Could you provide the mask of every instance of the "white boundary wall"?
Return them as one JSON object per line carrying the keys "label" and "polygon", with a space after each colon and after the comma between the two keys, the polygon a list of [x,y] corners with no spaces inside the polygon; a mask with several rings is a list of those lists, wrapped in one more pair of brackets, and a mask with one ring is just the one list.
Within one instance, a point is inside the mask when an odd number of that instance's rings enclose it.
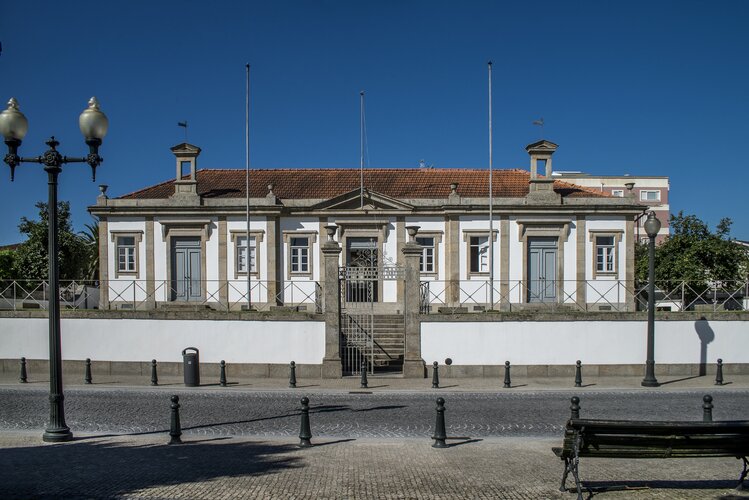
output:
{"label": "white boundary wall", "polygon": [[[573,364],[579,359],[588,365],[643,363],[646,352],[647,323],[643,321],[573,321],[547,322],[537,321],[509,322],[421,322],[422,357],[429,364],[451,358],[454,365],[503,365],[507,359],[516,365],[542,365]],[[657,321],[655,332],[655,359],[657,364],[710,363],[721,357],[725,363],[749,363],[749,325],[743,321],[699,321]]]}
{"label": "white boundary wall", "polygon": [[[100,361],[149,361],[154,358],[161,362],[182,362],[182,350],[187,347],[199,348],[201,362],[216,363],[223,359],[228,363],[289,363],[292,359],[298,364],[321,364],[325,346],[325,332],[324,321],[249,321],[97,319],[61,319],[62,359],[81,360],[88,358]],[[44,318],[1,318],[0,323],[0,359],[16,359],[23,356],[30,359],[48,359],[48,320]]]}

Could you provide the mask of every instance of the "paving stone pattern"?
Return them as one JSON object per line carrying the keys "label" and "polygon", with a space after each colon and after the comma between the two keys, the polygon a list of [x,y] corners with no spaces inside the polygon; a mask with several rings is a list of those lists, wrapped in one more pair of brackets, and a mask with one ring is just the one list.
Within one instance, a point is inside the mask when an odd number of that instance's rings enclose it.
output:
{"label": "paving stone pattern", "polygon": [[[564,424],[569,415],[570,391],[454,393],[440,391],[352,393],[310,393],[312,435],[323,437],[350,438],[395,438],[431,436],[435,418],[435,399],[440,396],[446,399],[446,419],[448,436],[465,436],[474,438],[527,436],[542,437],[561,437]],[[180,395],[182,431],[187,435],[281,437],[299,435],[300,399],[306,394],[303,390],[277,392],[170,389],[114,388],[69,388],[65,394],[66,421],[74,432],[129,434],[135,435],[168,431],[169,422],[170,394]],[[623,390],[587,392],[581,390],[582,417],[600,418],[674,420],[701,420],[703,391],[627,391]],[[43,429],[47,424],[49,403],[46,387],[0,386],[0,429]],[[747,419],[749,390],[723,390],[714,393],[714,420]]]}
{"label": "paving stone pattern", "polygon": [[[169,446],[161,436],[122,437],[80,436],[72,443],[40,444],[38,436],[13,430],[0,436],[0,497],[7,499],[50,498],[119,498],[150,499],[173,498],[208,499],[225,498],[332,499],[456,499],[574,499],[574,494],[558,492],[562,464],[549,450],[558,441],[550,438],[490,438],[465,442],[453,441],[451,448],[436,450],[424,439],[407,438],[396,440],[354,439],[314,440],[316,447],[298,450],[294,440],[220,437],[193,437],[186,444]],[[740,498],[732,489],[738,461],[726,459],[612,461],[603,459],[581,462],[581,472],[593,487],[605,486],[610,490],[594,496],[602,500]],[[628,491],[610,491],[627,487]]]}

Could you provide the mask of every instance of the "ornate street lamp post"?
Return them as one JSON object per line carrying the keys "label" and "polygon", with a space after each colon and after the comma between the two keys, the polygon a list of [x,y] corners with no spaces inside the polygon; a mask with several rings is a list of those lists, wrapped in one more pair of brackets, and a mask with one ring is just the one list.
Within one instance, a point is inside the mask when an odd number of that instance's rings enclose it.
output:
{"label": "ornate street lamp post", "polygon": [[24,162],[43,164],[48,176],[48,210],[49,230],[48,234],[49,282],[49,303],[48,307],[49,325],[50,409],[50,418],[48,426],[43,435],[43,440],[51,442],[67,441],[72,439],[72,434],[65,422],[64,415],[59,300],[58,242],[57,211],[57,180],[63,164],[72,163],[88,163],[91,167],[94,180],[96,168],[104,160],[98,155],[98,150],[107,131],[109,119],[100,111],[98,101],[93,97],[89,100],[88,107],[79,116],[79,127],[89,148],[89,154],[84,158],[71,158],[61,155],[55,148],[60,144],[52,137],[45,143],[51,148],[40,156],[25,158],[18,155],[18,149],[28,130],[28,121],[18,108],[18,103],[14,97],[9,100],[7,109],[0,113],[0,132],[4,137],[9,152],[3,160],[11,167],[11,180],[13,182],[15,167]]}
{"label": "ornate street lamp post", "polygon": [[655,376],[654,344],[655,296],[655,239],[660,229],[661,224],[653,211],[650,211],[644,225],[645,231],[649,238],[649,248],[648,261],[649,265],[648,278],[648,309],[647,342],[646,369],[645,376],[641,383],[642,386],[649,387],[657,387],[660,385]]}

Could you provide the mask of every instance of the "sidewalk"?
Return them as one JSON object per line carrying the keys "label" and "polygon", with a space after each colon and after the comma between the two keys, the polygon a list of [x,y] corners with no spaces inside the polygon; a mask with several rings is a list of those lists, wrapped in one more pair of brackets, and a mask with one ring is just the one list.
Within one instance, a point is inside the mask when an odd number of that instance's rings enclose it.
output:
{"label": "sidewalk", "polygon": [[[724,385],[716,387],[714,375],[698,376],[685,376],[671,375],[657,377],[661,384],[659,388],[646,388],[641,386],[642,377],[583,377],[581,388],[574,387],[574,378],[512,378],[510,389],[503,388],[503,378],[450,378],[440,377],[440,390],[447,392],[473,392],[565,390],[571,393],[585,391],[638,390],[672,391],[679,390],[696,390],[710,393],[725,390],[749,390],[749,375],[724,375]],[[395,376],[369,376],[367,389],[360,388],[360,377],[347,377],[339,379],[311,379],[297,378],[297,388],[304,388],[309,393],[363,391],[382,392],[396,391],[419,392],[432,391],[432,379],[406,379]],[[194,390],[209,389],[234,390],[282,391],[289,389],[289,378],[233,378],[229,370],[227,374],[227,387],[220,388],[218,377],[201,376],[201,387]],[[150,387],[150,375],[137,376],[129,375],[106,376],[97,374],[93,380],[93,385],[98,388]],[[184,388],[182,376],[159,376],[159,387],[170,388]],[[47,386],[49,382],[49,373],[29,373],[27,387]],[[83,373],[78,378],[67,374],[62,378],[66,387],[84,386]],[[17,374],[0,373],[0,385],[19,385]]]}
{"label": "sidewalk", "polygon": [[[574,499],[574,494],[558,492],[563,465],[550,450],[560,439],[496,438],[463,442],[455,439],[449,449],[433,449],[429,439],[375,440],[371,439],[313,440],[314,448],[297,449],[297,439],[200,438],[189,436],[182,445],[166,445],[169,436],[79,436],[71,443],[43,444],[38,433],[5,433],[0,438],[0,498],[283,498],[376,498],[453,499],[457,498],[526,499]],[[608,488],[600,499],[665,499],[748,498],[733,491],[741,465],[734,459],[648,460],[595,460],[581,460],[580,475],[588,486]]]}

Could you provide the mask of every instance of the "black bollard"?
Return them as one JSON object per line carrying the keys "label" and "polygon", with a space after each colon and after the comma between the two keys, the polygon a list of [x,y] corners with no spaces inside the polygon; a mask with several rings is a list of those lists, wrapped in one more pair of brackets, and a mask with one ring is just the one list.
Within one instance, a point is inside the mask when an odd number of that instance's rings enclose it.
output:
{"label": "black bollard", "polygon": [[445,419],[444,415],[445,411],[445,400],[441,397],[436,400],[437,405],[436,409],[437,415],[436,414],[435,432],[433,438],[435,441],[432,447],[437,448],[447,448],[446,439]]}
{"label": "black bollard", "polygon": [[152,359],[151,366],[151,386],[157,386],[158,384],[157,367],[157,361],[154,359]]}
{"label": "black bollard", "polygon": [[433,369],[432,388],[434,389],[439,388],[439,384],[438,363],[439,362],[435,361],[433,363]]}
{"label": "black bollard", "polygon": [[171,419],[170,434],[169,432],[171,438],[168,444],[181,444],[181,427],[179,413],[180,404],[179,403],[179,398],[176,394],[171,397]]}
{"label": "black bollard", "polygon": [[506,360],[505,365],[505,369],[504,382],[503,387],[506,388],[511,388],[510,367],[510,362]]}
{"label": "black bollard", "polygon": [[712,412],[713,406],[712,402],[713,398],[709,395],[705,395],[703,398],[703,422],[712,422]]}
{"label": "black bollard", "polygon": [[84,378],[85,384],[92,384],[91,363],[91,362],[90,358],[86,358],[85,363],[85,374]]}
{"label": "black bollard", "polygon": [[582,385],[581,365],[581,361],[577,359],[576,363],[575,374],[575,381],[574,386],[577,387],[581,387]]}
{"label": "black bollard", "polygon": [[571,419],[579,419],[580,417],[580,398],[574,395],[571,399],[571,404],[570,408],[571,412]]}
{"label": "black bollard", "polygon": [[362,360],[361,369],[361,379],[360,388],[368,388],[367,369],[367,364],[366,360]]}
{"label": "black bollard", "polygon": [[297,384],[296,375],[296,366],[294,361],[292,360],[290,363],[289,367],[290,371],[289,382],[289,388],[296,388],[296,382]]}
{"label": "black bollard", "polygon": [[226,365],[225,360],[221,360],[220,363],[220,386],[222,387],[226,387],[227,385],[226,372]]}
{"label": "black bollard", "polygon": [[723,377],[723,360],[719,358],[717,361],[717,368],[715,381],[715,385],[723,385],[724,382]]}
{"label": "black bollard", "polygon": [[19,382],[22,383],[27,383],[27,377],[26,358],[22,356],[20,363],[20,375]]}
{"label": "black bollard", "polygon": [[300,440],[299,447],[311,447],[312,445],[311,440],[310,442],[312,436],[311,432],[309,416],[309,400],[306,396],[301,399],[302,408],[301,409],[301,421],[300,432],[299,436]]}

